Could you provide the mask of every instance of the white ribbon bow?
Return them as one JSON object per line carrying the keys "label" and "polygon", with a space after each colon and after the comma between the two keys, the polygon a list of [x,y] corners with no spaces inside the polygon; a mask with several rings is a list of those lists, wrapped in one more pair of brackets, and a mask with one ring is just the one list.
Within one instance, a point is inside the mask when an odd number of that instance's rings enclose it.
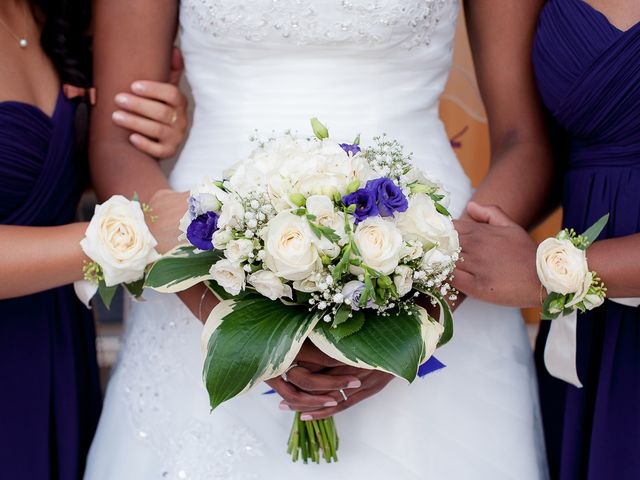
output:
{"label": "white ribbon bow", "polygon": [[[559,317],[551,321],[551,325],[544,351],[544,360],[546,368],[551,375],[567,382],[578,388],[582,388],[583,386],[578,377],[576,365],[577,335],[577,311],[576,310],[565,316]],[[640,307],[640,298],[618,298],[616,299],[607,299],[613,302],[627,306],[634,307]]]}

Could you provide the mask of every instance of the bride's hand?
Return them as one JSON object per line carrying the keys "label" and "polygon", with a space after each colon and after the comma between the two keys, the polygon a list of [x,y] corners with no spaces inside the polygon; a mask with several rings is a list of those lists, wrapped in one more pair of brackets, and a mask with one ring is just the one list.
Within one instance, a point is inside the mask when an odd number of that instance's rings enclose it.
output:
{"label": "bride's hand", "polygon": [[296,358],[294,367],[289,370],[286,375],[286,380],[282,377],[277,377],[265,382],[273,388],[283,399],[279,407],[284,410],[295,410],[300,411],[317,410],[329,407],[334,407],[344,400],[340,391],[341,389],[347,392],[360,387],[362,382],[353,372],[345,373],[336,372],[335,368],[342,368],[343,364],[324,354],[308,341],[303,346]]}
{"label": "bride's hand", "polygon": [[188,102],[185,96],[177,86],[184,68],[183,60],[179,50],[174,48],[171,67],[170,83],[164,83],[149,81],[136,81],[131,86],[131,92],[123,92],[115,95],[115,102],[119,109],[113,113],[113,123],[132,132],[128,139],[135,147],[153,157],[160,159],[171,158],[176,154],[185,137],[188,124],[187,112]]}
{"label": "bride's hand", "polygon": [[472,221],[456,221],[455,225],[460,237],[463,261],[459,262],[454,274],[453,286],[468,296],[496,304],[523,307],[534,307],[540,305],[540,283],[537,276],[535,261],[537,246],[524,229],[510,219],[500,208],[493,206],[485,207],[472,202],[467,206],[467,211]]}
{"label": "bride's hand", "polygon": [[360,387],[349,390],[344,390],[346,400],[339,391],[340,397],[335,405],[316,409],[310,408],[294,408],[302,412],[301,420],[313,420],[327,418],[345,410],[378,393],[383,389],[393,380],[394,376],[390,374],[376,370],[366,370],[344,365],[333,368],[325,373],[324,375],[340,377],[349,376],[357,378],[360,383]]}
{"label": "bride's hand", "polygon": [[179,223],[187,208],[188,192],[177,192],[167,189],[157,191],[149,201],[151,221],[147,222],[152,233],[159,245],[156,248],[159,253],[163,254],[175,247],[178,243],[178,238],[181,233],[179,229]]}

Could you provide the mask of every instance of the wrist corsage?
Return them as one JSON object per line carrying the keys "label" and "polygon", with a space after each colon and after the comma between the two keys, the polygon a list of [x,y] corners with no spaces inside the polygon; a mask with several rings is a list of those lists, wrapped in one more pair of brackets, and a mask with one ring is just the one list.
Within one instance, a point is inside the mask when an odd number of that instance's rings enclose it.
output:
{"label": "wrist corsage", "polygon": [[145,221],[145,214],[150,211],[149,207],[141,204],[137,199],[129,200],[117,194],[104,203],[96,206],[94,214],[85,233],[85,237],[80,243],[84,253],[92,260],[84,265],[84,280],[74,284],[75,291],[86,306],[97,291],[108,308],[120,283],[133,295],[137,297],[142,293],[145,270],[148,265],[161,257],[155,249],[157,243]]}
{"label": "wrist corsage", "polygon": [[579,388],[583,387],[576,369],[577,331],[577,313],[593,309],[601,305],[606,297],[606,288],[596,272],[589,271],[586,252],[588,248],[598,237],[608,222],[609,215],[605,215],[581,235],[577,235],[573,229],[562,230],[556,237],[545,240],[538,246],[536,262],[538,276],[542,285],[547,291],[548,295],[542,306],[542,319],[552,320],[545,347],[544,356],[545,366],[550,374]]}
{"label": "wrist corsage", "polygon": [[537,273],[542,285],[549,294],[543,304],[542,319],[552,320],[577,310],[583,312],[598,307],[603,303],[606,296],[606,288],[596,272],[589,271],[586,253],[587,248],[592,244],[602,231],[608,220],[607,214],[580,236],[572,229],[564,229],[555,237],[546,239],[538,246],[536,262]]}

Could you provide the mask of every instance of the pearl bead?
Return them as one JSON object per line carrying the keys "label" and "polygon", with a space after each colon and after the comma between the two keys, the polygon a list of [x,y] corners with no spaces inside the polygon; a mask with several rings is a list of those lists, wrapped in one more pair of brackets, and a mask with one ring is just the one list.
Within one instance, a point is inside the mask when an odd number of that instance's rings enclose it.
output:
{"label": "pearl bead", "polygon": [[19,45],[22,48],[26,48],[28,45],[28,40],[25,38],[21,39],[20,38]]}

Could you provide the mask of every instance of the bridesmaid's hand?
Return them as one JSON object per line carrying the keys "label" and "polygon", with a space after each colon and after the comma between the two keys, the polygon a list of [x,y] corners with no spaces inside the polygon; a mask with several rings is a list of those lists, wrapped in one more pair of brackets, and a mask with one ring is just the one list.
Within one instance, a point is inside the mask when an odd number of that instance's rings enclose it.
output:
{"label": "bridesmaid's hand", "polygon": [[185,95],[181,92],[178,86],[184,67],[182,56],[178,49],[174,49],[172,60],[172,70],[170,76],[170,83],[164,83],[149,81],[136,81],[131,86],[131,92],[123,92],[115,95],[115,102],[119,109],[114,112],[112,117],[115,124],[132,132],[128,139],[135,147],[153,157],[160,159],[170,158],[176,155],[185,138],[188,124],[187,112],[188,102]]}
{"label": "bridesmaid's hand", "polygon": [[522,307],[533,307],[541,305],[541,287],[536,270],[536,254],[537,246],[526,231],[507,216],[499,207],[492,206],[487,207],[471,202],[466,209],[472,221],[454,221],[460,237],[463,261],[459,262],[454,274],[453,286],[466,295],[495,304]]}

